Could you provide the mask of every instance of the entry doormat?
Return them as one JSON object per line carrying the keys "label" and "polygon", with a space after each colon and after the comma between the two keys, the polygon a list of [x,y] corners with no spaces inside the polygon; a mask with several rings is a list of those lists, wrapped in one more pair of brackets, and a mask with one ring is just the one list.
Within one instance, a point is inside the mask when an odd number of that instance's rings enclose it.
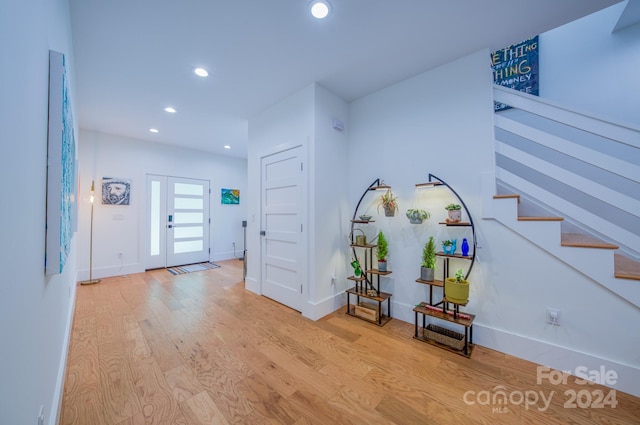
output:
{"label": "entry doormat", "polygon": [[220,266],[214,263],[210,262],[205,262],[203,263],[199,263],[187,265],[172,267],[166,269],[170,272],[175,275],[184,274],[192,272],[202,271],[212,269],[219,268]]}

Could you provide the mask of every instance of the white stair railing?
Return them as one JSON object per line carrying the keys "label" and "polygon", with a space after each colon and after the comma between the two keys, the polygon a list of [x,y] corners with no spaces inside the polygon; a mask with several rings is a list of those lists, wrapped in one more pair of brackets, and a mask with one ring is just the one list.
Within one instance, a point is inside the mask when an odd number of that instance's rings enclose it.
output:
{"label": "white stair railing", "polygon": [[495,174],[497,183],[513,188],[527,198],[534,199],[536,203],[561,216],[577,227],[602,239],[620,246],[621,251],[634,258],[640,258],[640,131],[632,126],[616,124],[600,118],[576,112],[544,99],[495,85],[494,100],[512,107],[508,110],[497,112],[494,117],[496,164]]}

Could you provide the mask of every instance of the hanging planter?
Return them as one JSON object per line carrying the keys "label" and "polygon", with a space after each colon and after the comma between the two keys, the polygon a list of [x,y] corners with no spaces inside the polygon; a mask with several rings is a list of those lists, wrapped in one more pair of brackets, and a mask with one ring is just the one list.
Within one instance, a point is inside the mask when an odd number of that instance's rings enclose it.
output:
{"label": "hanging planter", "polygon": [[406,213],[407,218],[409,219],[411,224],[422,224],[424,220],[428,220],[430,218],[430,214],[428,211],[420,209],[409,209]]}
{"label": "hanging planter", "polygon": [[380,206],[382,206],[387,217],[393,217],[397,209],[398,211],[397,197],[394,196],[390,189],[386,189],[388,190],[380,197],[380,203],[378,206],[378,211]]}

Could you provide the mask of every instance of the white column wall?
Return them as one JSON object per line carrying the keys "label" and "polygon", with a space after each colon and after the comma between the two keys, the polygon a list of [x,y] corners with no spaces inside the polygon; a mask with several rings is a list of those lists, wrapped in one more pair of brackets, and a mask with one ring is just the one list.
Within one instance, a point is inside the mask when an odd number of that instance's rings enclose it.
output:
{"label": "white column wall", "polygon": [[[311,192],[310,224],[312,231],[310,237],[310,281],[309,302],[313,307],[309,309],[308,318],[317,319],[336,310],[343,304],[341,293],[347,288],[345,260],[349,254],[347,239],[351,213],[348,200],[348,169],[354,164],[349,162],[348,153],[348,134],[349,128],[347,103],[323,87],[315,85],[315,129],[310,158]],[[345,126],[343,131],[336,130],[333,125],[334,120],[340,120]]]}

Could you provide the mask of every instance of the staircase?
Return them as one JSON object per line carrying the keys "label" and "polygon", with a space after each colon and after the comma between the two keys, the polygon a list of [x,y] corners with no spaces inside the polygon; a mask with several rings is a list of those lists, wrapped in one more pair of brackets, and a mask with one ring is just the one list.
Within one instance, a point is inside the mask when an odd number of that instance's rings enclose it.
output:
{"label": "staircase", "polygon": [[496,161],[495,174],[491,179],[494,197],[485,201],[492,203],[489,209],[494,218],[577,270],[640,308],[640,197],[640,131],[631,126],[614,124],[602,119],[581,114],[540,98],[499,86],[494,86],[494,100],[512,107],[494,115],[494,124]]}

